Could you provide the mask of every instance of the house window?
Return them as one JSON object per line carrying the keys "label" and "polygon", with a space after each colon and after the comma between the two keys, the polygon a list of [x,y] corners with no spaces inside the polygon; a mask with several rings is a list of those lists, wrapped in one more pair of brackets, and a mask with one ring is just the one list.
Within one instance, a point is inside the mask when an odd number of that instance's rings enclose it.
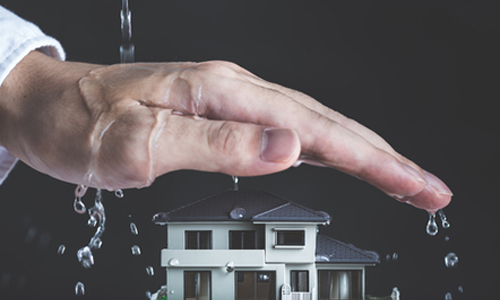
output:
{"label": "house window", "polygon": [[211,300],[211,271],[184,271],[184,300]]}
{"label": "house window", "polygon": [[185,231],[185,248],[188,249],[212,249],[212,231]]}
{"label": "house window", "polygon": [[294,292],[309,292],[309,273],[306,269],[306,271],[301,270],[299,271],[292,270],[291,273],[291,291]]}
{"label": "house window", "polygon": [[279,246],[304,246],[305,244],[305,231],[303,230],[277,230],[276,233],[276,239],[275,244]]}
{"label": "house window", "polygon": [[256,231],[229,231],[229,249],[259,249],[259,242],[257,239],[257,235]]}
{"label": "house window", "polygon": [[236,295],[235,300],[276,300],[276,292],[275,271],[235,271],[235,277]]}
{"label": "house window", "polygon": [[319,300],[362,300],[362,292],[361,271],[355,270],[320,270],[318,273],[318,284]]}

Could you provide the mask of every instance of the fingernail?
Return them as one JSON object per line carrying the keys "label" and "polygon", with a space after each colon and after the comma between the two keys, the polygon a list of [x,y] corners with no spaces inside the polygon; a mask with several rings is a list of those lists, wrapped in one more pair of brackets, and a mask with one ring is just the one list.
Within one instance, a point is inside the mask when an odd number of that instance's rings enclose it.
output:
{"label": "fingernail", "polygon": [[403,166],[406,170],[408,172],[418,181],[427,184],[428,182],[428,180],[421,175],[421,173],[416,170],[408,165],[404,163],[402,163]]}
{"label": "fingernail", "polygon": [[272,128],[268,128],[263,131],[262,137],[261,150],[260,156],[263,161],[270,162],[285,162],[289,160],[297,151],[297,135],[294,130],[288,129]]}
{"label": "fingernail", "polygon": [[424,174],[427,181],[438,193],[444,195],[453,196],[453,194],[451,190],[447,187],[447,185],[436,176],[424,170]]}

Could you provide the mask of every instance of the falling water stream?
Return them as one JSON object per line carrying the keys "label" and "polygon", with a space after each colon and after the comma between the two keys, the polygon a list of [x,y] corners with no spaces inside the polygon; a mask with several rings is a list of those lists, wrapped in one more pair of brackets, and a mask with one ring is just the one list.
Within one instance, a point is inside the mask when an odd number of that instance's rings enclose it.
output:
{"label": "falling water stream", "polygon": [[[426,231],[428,235],[433,236],[437,235],[438,231],[439,231],[438,226],[436,220],[436,213],[432,212],[429,212],[429,218],[426,227]],[[458,257],[455,253],[451,252],[444,257],[444,263],[446,267],[451,268],[456,268],[458,265],[458,261],[459,261]],[[448,220],[442,209],[436,211],[441,221],[441,224],[444,229],[450,228],[451,225]],[[452,292],[447,292],[445,295],[445,300],[453,300]],[[463,287],[460,285],[457,290],[461,293],[463,293]],[[450,240],[449,236],[445,236],[444,241],[447,242]]]}

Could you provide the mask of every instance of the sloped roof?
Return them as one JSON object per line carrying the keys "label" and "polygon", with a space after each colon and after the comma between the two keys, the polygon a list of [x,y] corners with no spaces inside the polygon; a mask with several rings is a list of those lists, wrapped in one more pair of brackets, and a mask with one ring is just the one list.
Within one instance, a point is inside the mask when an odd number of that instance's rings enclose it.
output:
{"label": "sloped roof", "polygon": [[[166,213],[157,214],[158,219],[153,221],[160,224],[169,222],[188,221],[232,221],[236,220],[259,221],[280,221],[303,222],[315,222],[322,223],[330,221],[330,217],[326,212],[315,211],[290,201],[281,198],[263,191],[240,191],[228,190],[217,194],[213,195],[171,211]],[[238,211],[238,217],[231,217],[230,213],[236,208]]]}
{"label": "sloped roof", "polygon": [[379,255],[375,252],[360,249],[350,244],[347,244],[326,236],[318,234],[317,236],[316,253],[316,263],[366,263],[370,264],[379,263]]}

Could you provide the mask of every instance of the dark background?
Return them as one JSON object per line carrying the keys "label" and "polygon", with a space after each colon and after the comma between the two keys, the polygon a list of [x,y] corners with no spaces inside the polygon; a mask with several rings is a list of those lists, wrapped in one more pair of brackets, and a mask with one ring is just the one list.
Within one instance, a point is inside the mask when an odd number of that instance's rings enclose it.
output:
{"label": "dark background", "polygon": [[[366,287],[368,295],[389,295],[394,285],[399,288],[403,299],[443,299],[449,291],[455,299],[499,299],[499,223],[497,215],[499,187],[499,128],[495,103],[498,99],[500,1],[461,3],[454,1],[352,1],[140,1],[130,0],[137,61],[199,61],[217,59],[233,61],[265,79],[302,91],[378,132],[399,151],[445,181],[456,195],[446,211],[452,227],[431,238],[425,232],[427,213],[397,202],[365,183],[331,169],[303,166],[272,175],[253,178],[240,178],[241,190],[264,190],[315,209],[327,211],[333,218],[331,225],[320,229],[323,233],[361,248],[378,251],[382,263],[367,270]],[[158,211],[166,211],[232,187],[231,178],[226,175],[187,171],[174,172],[160,178],[148,189],[126,190],[124,199],[118,199],[111,193],[103,193],[108,220],[102,249],[95,252],[96,265],[88,271],[78,264],[75,253],[94,234],[86,225],[87,217],[76,214],[72,208],[74,185],[54,180],[19,163],[0,189],[0,299],[73,299],[76,281],[86,284],[86,299],[146,299],[145,290],[156,291],[165,281],[164,270],[159,267],[160,250],[164,246],[165,228],[150,223],[151,216]],[[69,60],[107,64],[119,62],[121,1],[77,1],[1,0],[1,4],[40,26],[45,32],[62,42]],[[453,269],[446,268],[442,259],[451,251],[459,256],[459,266]],[[130,254],[130,245],[141,245],[142,255],[136,258]],[[131,221],[137,224],[140,234],[133,237],[128,228]],[[94,193],[92,189],[83,200],[91,207]],[[155,268],[155,277],[147,276],[145,269],[149,264]],[[67,246],[63,256],[56,253],[60,243]],[[394,253],[398,254],[397,261],[385,259]]]}

